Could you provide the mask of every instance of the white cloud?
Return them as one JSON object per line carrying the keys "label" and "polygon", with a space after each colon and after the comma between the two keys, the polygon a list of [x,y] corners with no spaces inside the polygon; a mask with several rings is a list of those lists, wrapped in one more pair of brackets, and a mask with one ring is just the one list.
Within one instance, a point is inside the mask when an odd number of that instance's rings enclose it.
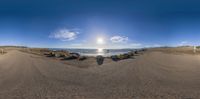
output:
{"label": "white cloud", "polygon": [[181,46],[188,45],[190,43],[187,41],[183,41],[179,44],[177,45]]}
{"label": "white cloud", "polygon": [[78,32],[72,31],[68,29],[63,29],[59,30],[49,35],[51,36],[48,37],[58,39],[62,41],[70,41],[76,39],[78,34],[80,33]]}
{"label": "white cloud", "polygon": [[116,43],[120,43],[127,42],[128,41],[128,37],[122,36],[114,36],[110,38],[111,42]]}

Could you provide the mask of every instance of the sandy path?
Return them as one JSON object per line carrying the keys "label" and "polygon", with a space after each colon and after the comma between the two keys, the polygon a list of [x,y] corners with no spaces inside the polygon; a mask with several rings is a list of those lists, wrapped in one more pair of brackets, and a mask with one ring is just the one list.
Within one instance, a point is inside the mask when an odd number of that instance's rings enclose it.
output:
{"label": "sandy path", "polygon": [[159,98],[168,99],[200,99],[200,56],[184,55],[177,55],[158,53],[160,52],[152,53],[147,53],[134,59],[123,60],[118,62],[107,63],[99,67],[94,67],[86,69],[78,68],[68,65],[62,63],[58,61],[34,55],[20,52],[21,51],[12,51],[0,57],[0,98],[3,99],[132,99],[136,98],[141,99],[161,99]]}

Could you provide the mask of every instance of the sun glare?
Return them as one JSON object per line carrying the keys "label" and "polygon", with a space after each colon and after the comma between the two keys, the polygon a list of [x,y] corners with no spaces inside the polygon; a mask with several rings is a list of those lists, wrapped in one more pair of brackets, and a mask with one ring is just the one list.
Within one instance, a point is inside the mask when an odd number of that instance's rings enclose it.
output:
{"label": "sun glare", "polygon": [[97,51],[99,53],[103,52],[103,48],[98,48]]}
{"label": "sun glare", "polygon": [[102,38],[97,38],[97,44],[104,44],[104,39]]}

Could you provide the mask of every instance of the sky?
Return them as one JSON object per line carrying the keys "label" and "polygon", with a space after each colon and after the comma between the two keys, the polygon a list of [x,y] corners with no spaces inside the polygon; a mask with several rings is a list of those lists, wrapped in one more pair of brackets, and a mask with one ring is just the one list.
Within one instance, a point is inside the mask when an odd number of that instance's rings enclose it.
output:
{"label": "sky", "polygon": [[34,47],[63,48],[137,48],[146,47],[169,46],[196,45],[200,45],[200,1],[198,0],[0,0],[0,45],[16,45]]}

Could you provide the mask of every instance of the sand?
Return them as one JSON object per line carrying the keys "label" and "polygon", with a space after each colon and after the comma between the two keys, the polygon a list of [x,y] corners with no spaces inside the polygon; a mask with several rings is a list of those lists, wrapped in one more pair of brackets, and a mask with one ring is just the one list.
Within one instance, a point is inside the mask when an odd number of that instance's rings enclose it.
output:
{"label": "sand", "polygon": [[[95,61],[90,59],[89,61],[81,62],[78,64],[72,64],[72,60],[67,64],[61,61],[45,57],[32,54],[26,53],[16,50],[12,50],[5,54],[0,56],[0,99],[200,99],[200,55],[180,54],[172,54],[155,51],[147,52],[142,55],[135,57],[135,59],[129,59],[123,60],[116,62],[109,61],[104,64],[100,66],[96,65]],[[93,66],[86,68],[80,68],[74,65],[89,65],[93,64]]]}

